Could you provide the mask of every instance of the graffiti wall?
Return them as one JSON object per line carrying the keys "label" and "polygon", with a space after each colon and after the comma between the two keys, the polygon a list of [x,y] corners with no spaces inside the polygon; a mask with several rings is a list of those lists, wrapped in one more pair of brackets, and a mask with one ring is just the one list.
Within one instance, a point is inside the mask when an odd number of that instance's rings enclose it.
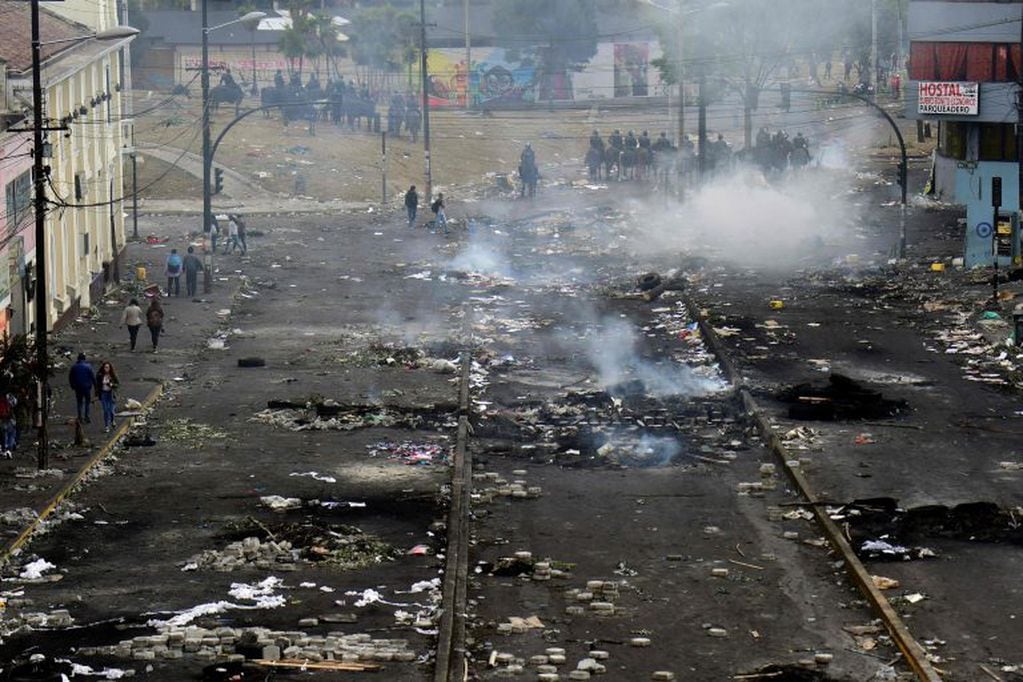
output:
{"label": "graffiti wall", "polygon": [[551,100],[585,100],[618,97],[642,97],[662,94],[657,70],[650,67],[650,60],[659,54],[657,43],[601,43],[594,58],[581,68],[547,76],[527,51],[511,51],[495,47],[472,48],[472,67],[466,70],[464,49],[451,48],[430,50],[429,58],[431,107],[464,107],[468,96],[475,106],[526,104]]}

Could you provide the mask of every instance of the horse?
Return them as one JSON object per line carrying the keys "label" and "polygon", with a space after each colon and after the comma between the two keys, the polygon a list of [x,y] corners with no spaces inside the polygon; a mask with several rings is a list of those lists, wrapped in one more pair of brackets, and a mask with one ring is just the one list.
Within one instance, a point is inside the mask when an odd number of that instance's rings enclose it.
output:
{"label": "horse", "polygon": [[798,171],[810,163],[811,157],[808,149],[804,146],[795,146],[789,155],[790,163],[794,170]]}
{"label": "horse", "polygon": [[230,84],[221,84],[214,87],[209,92],[211,111],[216,112],[219,108],[220,104],[225,103],[234,104],[236,117],[240,112],[240,105],[244,97],[244,92],[240,86],[235,82]]}
{"label": "horse", "polygon": [[346,97],[344,104],[344,110],[348,125],[350,129],[361,128],[363,118],[367,119],[366,120],[367,129],[372,129],[373,121],[376,116],[376,103],[371,99],[359,96]]}
{"label": "horse", "polygon": [[677,172],[677,166],[679,159],[679,150],[673,147],[656,151],[653,156],[653,165],[655,176],[657,186],[667,190],[669,186],[671,176]]}
{"label": "horse", "polygon": [[589,179],[591,182],[600,180],[602,177],[602,169],[603,155],[600,149],[591,145],[586,154],[585,161],[589,174]]}
{"label": "horse", "polygon": [[654,158],[654,152],[648,147],[639,147],[635,152],[635,173],[636,179],[642,181],[646,179],[647,172],[653,164]]}
{"label": "horse", "polygon": [[520,196],[524,197],[528,195],[530,199],[536,197],[536,191],[539,178],[539,171],[535,163],[520,163],[518,171],[522,184]]}
{"label": "horse", "polygon": [[613,172],[617,172],[620,180],[621,172],[621,158],[623,151],[620,147],[608,146],[604,152],[604,177],[610,181]]}
{"label": "horse", "polygon": [[269,119],[272,115],[272,111],[270,107],[274,107],[283,103],[286,101],[286,90],[276,86],[264,87],[260,92],[260,104],[263,109],[262,111],[264,119]]}
{"label": "horse", "polygon": [[315,122],[318,116],[314,105],[303,88],[299,87],[289,89],[286,94],[285,101],[281,103],[282,120],[285,128],[293,121],[304,120],[308,122],[308,132],[310,136],[315,135]]}
{"label": "horse", "polygon": [[638,148],[626,148],[621,153],[618,178],[619,176],[619,180],[636,178],[636,170],[638,155]]}

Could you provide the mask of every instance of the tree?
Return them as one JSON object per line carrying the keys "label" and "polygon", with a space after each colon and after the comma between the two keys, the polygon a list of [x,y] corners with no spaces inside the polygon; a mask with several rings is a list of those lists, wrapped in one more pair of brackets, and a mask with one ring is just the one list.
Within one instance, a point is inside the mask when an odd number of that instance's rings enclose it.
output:
{"label": "tree", "polygon": [[417,40],[416,15],[408,11],[400,11],[389,5],[364,10],[354,17],[351,25],[352,41],[351,54],[357,64],[383,70],[395,71],[408,62],[409,51],[414,55]]}
{"label": "tree", "polygon": [[[709,101],[730,91],[738,96],[744,111],[744,142],[747,149],[752,144],[752,114],[759,106],[759,94],[778,73],[781,66],[790,65],[799,56],[808,59],[813,49],[807,46],[811,37],[819,37],[819,33],[805,30],[812,12],[822,4],[818,0],[731,0],[688,9],[680,16],[676,13],[669,18],[662,17],[657,24],[664,53],[664,57],[651,61],[668,84],[678,83],[679,66],[683,65],[687,78],[700,77],[710,82],[716,94],[704,96]],[[678,54],[680,23],[683,54]]]}
{"label": "tree", "polygon": [[557,81],[563,78],[569,70],[576,70],[596,54],[598,35],[595,6],[591,0],[505,0],[495,5],[494,24],[502,28],[496,39],[498,44],[520,50],[528,56],[532,56],[540,66],[540,99],[553,99],[558,89]]}

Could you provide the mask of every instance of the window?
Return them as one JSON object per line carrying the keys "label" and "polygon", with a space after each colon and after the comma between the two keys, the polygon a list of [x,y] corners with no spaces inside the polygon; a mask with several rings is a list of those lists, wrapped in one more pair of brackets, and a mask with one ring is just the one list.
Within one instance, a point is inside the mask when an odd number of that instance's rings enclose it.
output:
{"label": "window", "polygon": [[13,232],[27,216],[30,211],[32,196],[32,174],[30,170],[24,172],[6,185],[6,209],[7,223]]}
{"label": "window", "polygon": [[1014,126],[1010,124],[992,123],[980,124],[979,145],[979,161],[1017,161],[1015,132]]}
{"label": "window", "polygon": [[1014,82],[1018,80],[1021,68],[1021,48],[1019,44],[950,42],[929,42],[913,41],[911,45],[909,69],[911,79],[925,81]]}
{"label": "window", "polygon": [[949,121],[940,121],[939,128],[938,150],[943,156],[959,160],[966,160],[967,135],[967,126],[965,123]]}

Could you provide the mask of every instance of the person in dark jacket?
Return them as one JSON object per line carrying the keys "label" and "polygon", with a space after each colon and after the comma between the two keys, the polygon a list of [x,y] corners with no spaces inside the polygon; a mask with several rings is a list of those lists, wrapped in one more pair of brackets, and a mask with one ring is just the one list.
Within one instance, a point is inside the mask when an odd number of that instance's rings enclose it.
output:
{"label": "person in dark jacket", "polygon": [[164,316],[164,312],[161,304],[158,298],[154,298],[151,303],[147,311],[146,316],[147,325],[151,333],[152,347],[152,352],[156,354],[159,337],[162,331]]}
{"label": "person in dark jacket", "polygon": [[408,226],[413,227],[414,226],[417,213],[419,198],[415,185],[412,185],[406,193],[404,197],[404,201],[407,212],[408,220]]}
{"label": "person in dark jacket", "polygon": [[69,370],[69,383],[76,396],[77,419],[85,423],[91,422],[89,414],[93,389],[95,384],[95,373],[92,366],[88,363],[84,353],[79,353],[76,363]]}

